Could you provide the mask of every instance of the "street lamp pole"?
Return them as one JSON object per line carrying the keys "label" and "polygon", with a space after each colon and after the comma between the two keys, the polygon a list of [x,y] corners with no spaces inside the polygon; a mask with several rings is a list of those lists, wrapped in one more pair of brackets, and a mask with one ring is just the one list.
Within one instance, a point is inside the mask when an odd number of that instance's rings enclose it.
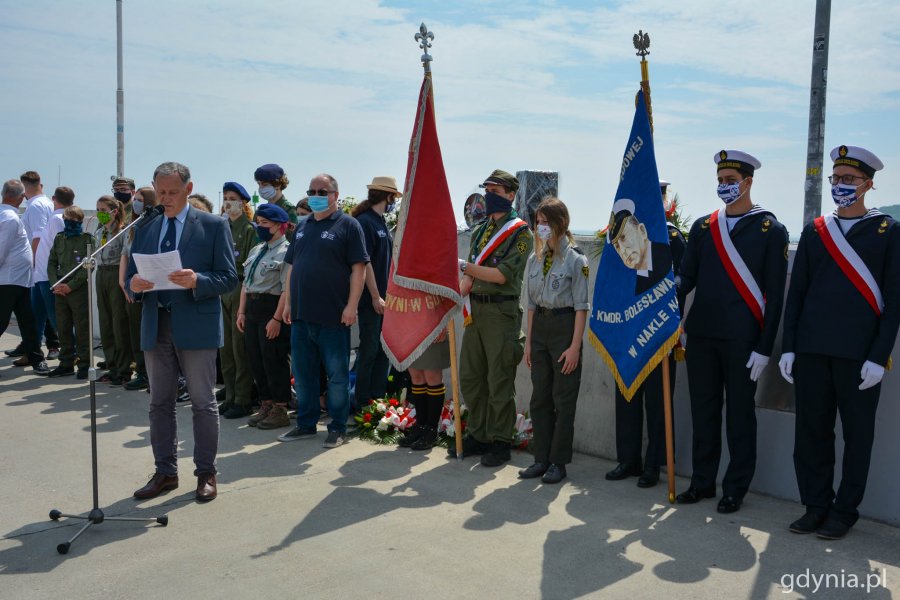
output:
{"label": "street lamp pole", "polygon": [[809,112],[808,140],[803,221],[804,226],[821,214],[822,196],[822,173],[824,150],[827,79],[831,0],[816,0],[816,5]]}
{"label": "street lamp pole", "polygon": [[116,93],[117,113],[117,168],[116,173],[118,177],[124,176],[124,101],[123,78],[123,39],[122,16],[122,0],[116,0],[117,24],[117,89]]}

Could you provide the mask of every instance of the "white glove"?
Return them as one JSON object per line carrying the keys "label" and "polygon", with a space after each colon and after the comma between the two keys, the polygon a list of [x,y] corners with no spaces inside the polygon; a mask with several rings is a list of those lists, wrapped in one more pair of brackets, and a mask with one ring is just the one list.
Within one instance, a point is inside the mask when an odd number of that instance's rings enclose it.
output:
{"label": "white glove", "polygon": [[755,382],[756,382],[768,363],[769,357],[758,354],[755,351],[751,353],[750,358],[745,366],[750,369],[750,379]]}
{"label": "white glove", "polygon": [[792,370],[795,357],[795,353],[791,352],[783,353],[778,364],[782,377],[791,384],[795,383],[792,376]]}
{"label": "white glove", "polygon": [[862,382],[859,386],[858,390],[864,390],[872,387],[881,382],[884,374],[885,368],[877,364],[866,360],[861,369],[860,375]]}

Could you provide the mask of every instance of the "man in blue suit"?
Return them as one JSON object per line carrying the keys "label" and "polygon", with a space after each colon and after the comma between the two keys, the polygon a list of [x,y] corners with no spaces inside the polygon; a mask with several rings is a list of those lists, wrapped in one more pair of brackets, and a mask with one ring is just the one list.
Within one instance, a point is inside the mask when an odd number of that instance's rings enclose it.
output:
{"label": "man in blue suit", "polygon": [[[126,288],[142,303],[141,348],[144,353],[150,385],[150,431],[156,471],[147,484],[133,494],[137,499],[149,499],[178,486],[176,401],[179,371],[185,376],[192,403],[193,417],[195,475],[198,479],[196,497],[200,502],[216,498],[216,458],[219,428],[218,410],[213,391],[216,375],[216,354],[224,338],[220,297],[238,284],[233,252],[233,242],[227,222],[219,217],[191,208],[187,200],[193,189],[188,168],[178,163],[166,162],[157,167],[153,177],[153,185],[164,214],[156,217],[136,232],[126,278]],[[185,289],[154,291],[154,284],[137,273],[133,254],[158,254],[178,249],[183,268],[168,275],[169,281]]]}

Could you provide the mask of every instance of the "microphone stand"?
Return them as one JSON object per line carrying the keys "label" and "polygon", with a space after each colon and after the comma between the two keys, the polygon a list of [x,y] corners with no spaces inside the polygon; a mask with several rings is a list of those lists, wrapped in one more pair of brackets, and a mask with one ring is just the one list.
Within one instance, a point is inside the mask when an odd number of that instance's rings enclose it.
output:
{"label": "microphone stand", "polygon": [[[94,364],[93,347],[93,318],[90,313],[94,302],[92,284],[92,276],[96,263],[96,256],[109,244],[133,228],[152,212],[145,212],[92,253],[92,245],[88,245],[88,256],[78,265],[52,286],[51,290],[71,276],[79,269],[85,269],[87,273],[87,298],[89,314],[88,323],[88,334],[90,342],[88,346],[88,373],[90,401],[92,472],[93,507],[87,515],[66,514],[54,508],[50,512],[48,517],[56,522],[61,517],[88,521],[69,540],[56,546],[59,554],[67,554],[73,542],[92,525],[98,525],[106,521],[156,522],[162,526],[167,526],[169,517],[165,514],[157,517],[146,518],[132,517],[106,517],[99,506],[97,454],[96,380],[97,374]],[[151,219],[161,213],[157,212]]]}

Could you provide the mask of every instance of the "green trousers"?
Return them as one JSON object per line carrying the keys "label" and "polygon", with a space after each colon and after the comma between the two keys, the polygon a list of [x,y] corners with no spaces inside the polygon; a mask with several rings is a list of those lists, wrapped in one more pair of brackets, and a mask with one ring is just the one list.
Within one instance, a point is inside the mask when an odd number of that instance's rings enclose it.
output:
{"label": "green trousers", "polygon": [[89,367],[88,360],[90,347],[89,330],[89,323],[90,313],[87,300],[87,286],[83,286],[65,296],[55,295],[55,308],[60,344],[59,366],[66,368],[74,367],[76,356],[79,370],[85,370]]}
{"label": "green trousers", "polygon": [[246,353],[246,347],[244,341],[244,334],[237,329],[236,320],[240,298],[240,285],[238,288],[221,297],[224,326],[224,346],[219,349],[219,353],[226,394],[225,405],[235,404],[249,408],[251,405],[252,377]]}
{"label": "green trousers", "polygon": [[146,377],[147,373],[143,353],[140,346],[142,310],[142,304],[138,302],[130,303],[126,302],[126,313],[128,318],[130,346],[129,344],[130,355],[135,364],[136,374]]}
{"label": "green trousers", "polygon": [[512,442],[516,417],[515,390],[516,369],[524,354],[524,336],[521,330],[522,310],[517,301],[509,301],[497,303],[481,303],[472,301],[472,323],[464,330],[460,361],[460,383],[462,396],[468,409],[468,434],[481,442]]}
{"label": "green trousers", "polygon": [[96,283],[101,342],[110,377],[130,377],[131,372],[130,339],[128,319],[125,306],[126,302],[123,292],[118,283],[118,266],[102,266],[97,269]]}
{"label": "green trousers", "polygon": [[545,316],[536,312],[532,320],[531,343],[531,375],[533,390],[530,405],[530,414],[533,430],[533,446],[535,462],[563,465],[571,462],[573,450],[574,420],[581,379],[582,361],[580,355],[578,367],[571,373],[563,375],[561,371],[563,364],[558,358],[571,346],[575,323],[575,313]]}

